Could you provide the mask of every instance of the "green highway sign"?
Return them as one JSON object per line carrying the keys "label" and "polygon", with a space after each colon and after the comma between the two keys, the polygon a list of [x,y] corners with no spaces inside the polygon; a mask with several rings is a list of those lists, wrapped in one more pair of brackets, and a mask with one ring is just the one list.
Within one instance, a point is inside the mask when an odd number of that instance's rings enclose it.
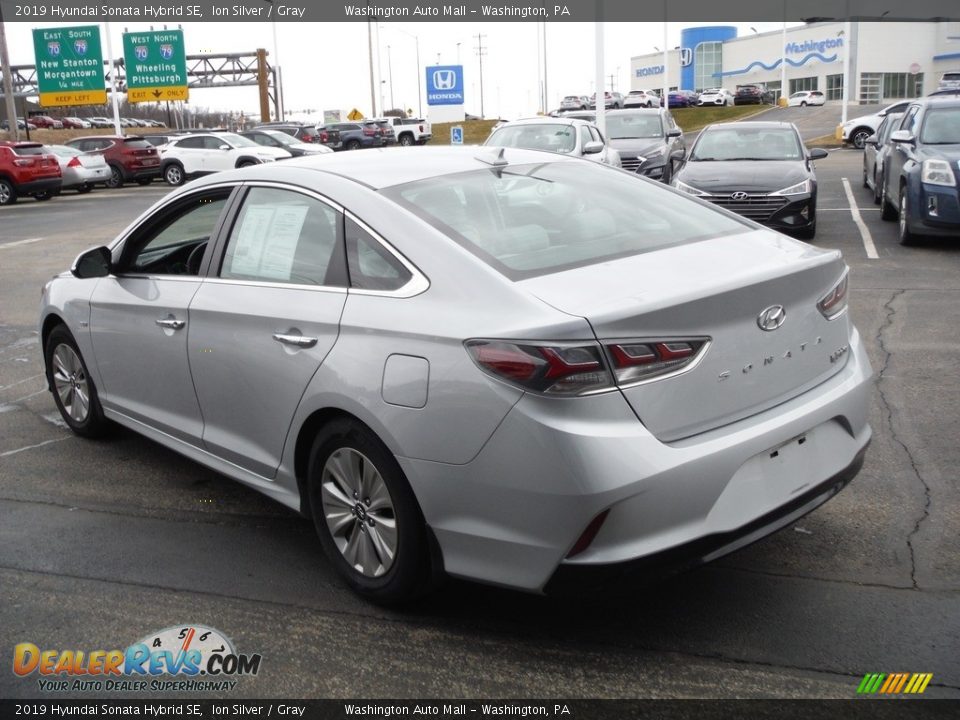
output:
{"label": "green highway sign", "polygon": [[106,104],[106,93],[99,27],[92,25],[51,29],[33,29],[33,35],[39,98],[41,107],[99,104]]}
{"label": "green highway sign", "polygon": [[132,103],[150,101],[175,100],[188,100],[188,94],[186,62],[183,30],[164,30],[158,31],[124,33],[123,37],[124,55],[128,101]]}

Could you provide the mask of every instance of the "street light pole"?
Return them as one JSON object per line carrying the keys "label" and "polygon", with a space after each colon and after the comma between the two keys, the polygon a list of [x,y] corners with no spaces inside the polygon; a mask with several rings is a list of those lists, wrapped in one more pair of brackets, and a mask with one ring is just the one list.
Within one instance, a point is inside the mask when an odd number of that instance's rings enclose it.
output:
{"label": "street light pole", "polygon": [[392,76],[392,63],[391,46],[389,45],[387,46],[388,54],[388,73],[390,88],[390,100],[391,110],[395,109],[394,94],[394,88]]}
{"label": "street light pole", "polygon": [[2,6],[0,6],[0,67],[3,77],[3,90],[10,135],[14,141],[19,141],[19,128],[17,120],[10,65],[6,41],[4,23],[2,12]]}
{"label": "street light pole", "polygon": [[369,71],[369,75],[371,102],[371,117],[377,117],[376,106],[376,98],[374,72],[373,59],[373,48],[372,21],[368,20],[368,49]]}

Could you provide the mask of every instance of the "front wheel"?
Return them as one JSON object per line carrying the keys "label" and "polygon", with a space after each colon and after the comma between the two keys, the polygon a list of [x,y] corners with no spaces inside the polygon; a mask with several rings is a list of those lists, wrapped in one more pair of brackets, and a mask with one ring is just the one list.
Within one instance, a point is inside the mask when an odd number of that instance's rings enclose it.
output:
{"label": "front wheel", "polygon": [[851,141],[855,148],[861,150],[864,148],[866,139],[872,134],[869,130],[861,128],[855,131],[851,137]]}
{"label": "front wheel", "polygon": [[899,214],[898,235],[899,243],[904,246],[914,245],[917,237],[909,228],[908,188],[905,184],[901,189],[899,203]]}
{"label": "front wheel", "polygon": [[807,107],[807,103],[804,101],[803,100],[800,104],[800,107],[803,108]]}
{"label": "front wheel", "polygon": [[53,197],[54,193],[51,191],[44,191],[34,195],[34,198],[38,201],[48,201]]}
{"label": "front wheel", "polygon": [[63,325],[59,325],[51,331],[46,343],[45,352],[46,373],[53,388],[54,400],[63,419],[76,434],[86,437],[96,437],[102,435],[106,429],[108,422],[104,416],[98,397],[97,391],[80,352],[69,330]]}
{"label": "front wheel", "polygon": [[887,221],[892,221],[897,219],[897,209],[893,206],[887,193],[887,178],[884,176],[881,192],[881,219]]}
{"label": "front wheel", "polygon": [[399,144],[402,146],[411,146],[414,144],[412,135],[408,134],[402,134],[399,139]]}
{"label": "front wheel", "polygon": [[84,184],[77,187],[76,190],[78,194],[85,194],[90,192],[93,190],[93,186],[89,184]]}
{"label": "front wheel", "polygon": [[367,427],[354,420],[343,419],[331,422],[320,431],[311,450],[308,481],[310,507],[315,526],[325,553],[338,572],[355,592],[374,602],[395,603],[412,599],[422,594],[430,587],[430,555],[424,519],[403,472],[393,455]]}
{"label": "front wheel", "polygon": [[184,169],[178,164],[172,163],[163,170],[163,176],[168,185],[174,186],[178,186],[183,184],[185,177]]}

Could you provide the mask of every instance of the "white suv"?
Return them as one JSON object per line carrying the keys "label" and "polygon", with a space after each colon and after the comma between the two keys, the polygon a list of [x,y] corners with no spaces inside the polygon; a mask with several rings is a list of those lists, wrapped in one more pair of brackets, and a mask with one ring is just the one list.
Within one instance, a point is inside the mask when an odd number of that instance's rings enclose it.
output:
{"label": "white suv", "polygon": [[903,113],[911,101],[905,100],[892,104],[874,114],[861,116],[848,120],[842,127],[842,140],[846,143],[851,143],[856,149],[863,149],[865,139],[874,134],[886,115],[892,113]]}
{"label": "white suv", "polygon": [[293,157],[290,153],[282,149],[262,146],[249,139],[233,133],[203,133],[175,137],[159,149],[162,175],[167,183],[175,186],[180,185],[190,176],[205,174]]}

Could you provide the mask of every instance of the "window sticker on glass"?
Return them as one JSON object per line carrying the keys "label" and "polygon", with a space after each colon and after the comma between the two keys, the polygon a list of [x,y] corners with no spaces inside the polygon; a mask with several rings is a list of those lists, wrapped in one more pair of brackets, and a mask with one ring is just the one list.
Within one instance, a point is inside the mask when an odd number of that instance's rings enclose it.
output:
{"label": "window sticker on glass", "polygon": [[295,254],[308,209],[307,205],[250,205],[245,210],[227,270],[229,276],[244,276],[289,281]]}

